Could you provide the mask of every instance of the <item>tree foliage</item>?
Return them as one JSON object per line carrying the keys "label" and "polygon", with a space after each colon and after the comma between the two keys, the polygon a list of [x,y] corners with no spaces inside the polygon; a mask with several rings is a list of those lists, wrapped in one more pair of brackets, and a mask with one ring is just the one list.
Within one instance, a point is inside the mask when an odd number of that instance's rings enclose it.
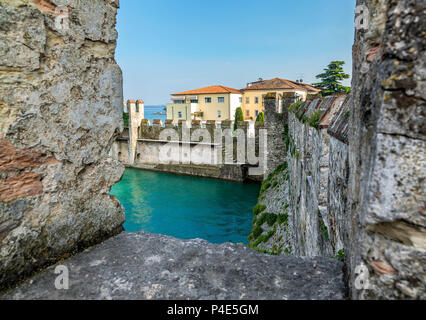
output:
{"label": "tree foliage", "polygon": [[312,84],[316,87],[322,90],[321,94],[324,96],[335,94],[350,93],[350,87],[342,86],[341,81],[350,77],[348,74],[344,73],[343,66],[346,63],[343,61],[332,61],[327,67],[324,72],[316,76],[317,79],[321,79],[321,82]]}
{"label": "tree foliage", "polygon": [[259,113],[256,119],[256,122],[265,122],[265,120],[264,113],[262,112],[260,113]]}
{"label": "tree foliage", "polygon": [[236,109],[235,113],[234,130],[234,131],[237,130],[238,121],[244,121],[244,117],[243,112],[241,107],[240,107]]}
{"label": "tree foliage", "polygon": [[129,125],[129,114],[124,112],[123,113],[123,117],[124,127],[128,127]]}

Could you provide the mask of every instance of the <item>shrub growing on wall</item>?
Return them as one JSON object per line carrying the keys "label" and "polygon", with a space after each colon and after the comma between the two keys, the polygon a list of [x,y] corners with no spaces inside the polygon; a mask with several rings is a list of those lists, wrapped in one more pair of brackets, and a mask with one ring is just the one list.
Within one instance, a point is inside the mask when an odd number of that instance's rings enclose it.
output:
{"label": "shrub growing on wall", "polygon": [[319,127],[319,122],[321,118],[322,112],[319,110],[317,110],[313,112],[308,120],[308,125],[316,129],[320,128]]}
{"label": "shrub growing on wall", "polygon": [[262,112],[260,113],[259,113],[256,119],[256,122],[265,122],[265,120],[264,113]]}
{"label": "shrub growing on wall", "polygon": [[128,127],[129,125],[129,114],[124,112],[123,111],[123,115],[124,127]]}

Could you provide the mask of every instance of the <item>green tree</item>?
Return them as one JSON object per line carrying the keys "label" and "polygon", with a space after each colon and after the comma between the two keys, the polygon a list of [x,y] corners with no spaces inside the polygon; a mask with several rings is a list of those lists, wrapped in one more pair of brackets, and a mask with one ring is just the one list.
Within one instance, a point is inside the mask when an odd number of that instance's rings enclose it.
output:
{"label": "green tree", "polygon": [[243,112],[241,107],[240,107],[236,109],[235,113],[234,130],[235,132],[237,129],[238,120],[239,121],[244,121],[244,117]]}
{"label": "green tree", "polygon": [[327,67],[324,72],[316,76],[317,79],[321,79],[321,82],[312,84],[314,86],[322,90],[321,93],[324,96],[335,94],[349,93],[351,89],[348,87],[342,85],[341,81],[350,77],[348,74],[344,73],[343,66],[346,63],[343,61],[332,61]]}
{"label": "green tree", "polygon": [[128,127],[129,125],[129,114],[124,112],[123,113],[123,117],[124,127]]}
{"label": "green tree", "polygon": [[265,120],[264,113],[262,112],[260,113],[259,113],[256,119],[256,122],[265,122]]}

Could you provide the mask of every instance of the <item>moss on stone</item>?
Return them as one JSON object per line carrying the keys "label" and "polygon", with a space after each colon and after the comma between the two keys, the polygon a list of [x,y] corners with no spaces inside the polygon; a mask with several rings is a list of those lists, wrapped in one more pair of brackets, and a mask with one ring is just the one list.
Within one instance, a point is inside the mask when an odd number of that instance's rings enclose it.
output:
{"label": "moss on stone", "polygon": [[279,181],[275,180],[272,185],[272,189],[273,187],[274,189],[278,186],[278,182]]}
{"label": "moss on stone", "polygon": [[271,181],[268,179],[266,179],[266,180],[262,182],[260,193],[260,194],[264,193],[267,189],[269,189],[271,185]]}
{"label": "moss on stone", "polygon": [[324,239],[327,243],[329,241],[329,237],[328,230],[324,222],[321,219],[320,224],[320,230],[322,231],[324,238]]}
{"label": "moss on stone", "polygon": [[263,213],[259,219],[257,221],[257,225],[260,226],[264,224],[265,222],[271,227],[274,225],[277,220],[278,216],[276,214],[272,213],[265,212],[267,213]]}
{"label": "moss on stone", "polygon": [[286,213],[282,214],[279,214],[277,218],[277,220],[278,224],[288,226],[288,214]]}
{"label": "moss on stone", "polygon": [[257,215],[262,212],[266,209],[266,206],[259,203],[257,203],[253,209],[253,213],[256,215]]}
{"label": "moss on stone", "polygon": [[261,226],[260,225],[256,225],[253,230],[252,233],[252,239],[254,240],[258,238],[263,232],[263,230]]}
{"label": "moss on stone", "polygon": [[350,114],[350,110],[347,110],[344,114],[344,116],[347,120],[349,118]]}
{"label": "moss on stone", "polygon": [[345,257],[345,251],[346,250],[342,249],[338,251],[336,256],[333,258],[340,260],[340,261],[344,261]]}

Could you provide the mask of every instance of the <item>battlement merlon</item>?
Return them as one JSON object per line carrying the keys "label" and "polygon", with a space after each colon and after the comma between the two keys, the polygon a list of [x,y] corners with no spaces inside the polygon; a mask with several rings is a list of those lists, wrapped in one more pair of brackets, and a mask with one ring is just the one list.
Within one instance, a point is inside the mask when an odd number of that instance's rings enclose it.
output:
{"label": "battlement merlon", "polygon": [[135,158],[136,147],[137,141],[139,137],[139,133],[142,120],[144,117],[144,104],[143,100],[127,100],[127,109],[129,116],[129,147],[130,165],[132,165]]}

